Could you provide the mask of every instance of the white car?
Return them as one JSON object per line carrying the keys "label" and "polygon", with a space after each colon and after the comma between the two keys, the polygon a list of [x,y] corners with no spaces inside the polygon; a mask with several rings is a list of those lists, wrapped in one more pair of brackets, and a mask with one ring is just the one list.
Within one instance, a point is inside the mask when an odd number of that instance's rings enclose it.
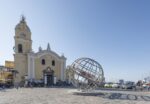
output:
{"label": "white car", "polygon": [[119,84],[115,83],[113,85],[112,83],[112,88],[119,88]]}

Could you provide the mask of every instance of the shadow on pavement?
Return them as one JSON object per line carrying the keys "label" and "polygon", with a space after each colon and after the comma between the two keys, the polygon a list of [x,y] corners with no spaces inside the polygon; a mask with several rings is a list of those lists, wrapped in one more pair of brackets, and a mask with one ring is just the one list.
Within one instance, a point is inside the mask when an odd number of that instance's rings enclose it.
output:
{"label": "shadow on pavement", "polygon": [[150,96],[137,95],[129,94],[115,93],[109,93],[97,92],[99,93],[93,92],[94,93],[88,92],[76,92],[72,94],[75,94],[73,95],[84,96],[92,96],[101,97],[106,99],[117,100],[115,99],[122,100],[128,100],[143,101],[150,101]]}

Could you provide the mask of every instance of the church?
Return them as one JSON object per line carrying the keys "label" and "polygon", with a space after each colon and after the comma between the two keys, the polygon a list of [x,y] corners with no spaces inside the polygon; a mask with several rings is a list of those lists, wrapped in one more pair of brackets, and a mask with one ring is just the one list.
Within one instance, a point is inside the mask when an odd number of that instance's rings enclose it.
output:
{"label": "church", "polygon": [[59,81],[64,81],[66,80],[66,76],[65,72],[66,68],[66,57],[63,55],[59,56],[56,52],[52,51],[49,44],[47,45],[47,49],[43,50],[42,49],[40,46],[38,52],[33,52],[32,49],[32,44],[31,31],[27,24],[27,23],[24,16],[23,15],[19,23],[16,25],[15,30],[15,34],[14,39],[15,43],[14,50],[15,51],[14,56],[14,65],[15,63],[14,69],[18,72],[15,77],[15,82],[21,83],[23,81],[27,80],[34,81],[32,80],[37,81],[41,80],[43,81],[45,85],[51,85],[55,84]]}

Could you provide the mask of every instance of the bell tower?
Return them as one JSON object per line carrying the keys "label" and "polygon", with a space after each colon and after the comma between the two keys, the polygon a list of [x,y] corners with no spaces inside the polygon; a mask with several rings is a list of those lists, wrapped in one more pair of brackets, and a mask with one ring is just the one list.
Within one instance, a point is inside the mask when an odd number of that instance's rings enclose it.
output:
{"label": "bell tower", "polygon": [[26,23],[25,18],[26,17],[22,16],[20,22],[16,25],[15,30],[15,37],[14,35],[15,45],[14,49],[15,53],[14,56],[15,70],[17,70],[19,72],[17,77],[15,79],[15,81],[21,82],[20,81],[27,75],[28,71],[27,73],[28,69],[28,61],[27,56],[28,58],[28,53],[30,53],[32,49],[31,31],[30,30]]}

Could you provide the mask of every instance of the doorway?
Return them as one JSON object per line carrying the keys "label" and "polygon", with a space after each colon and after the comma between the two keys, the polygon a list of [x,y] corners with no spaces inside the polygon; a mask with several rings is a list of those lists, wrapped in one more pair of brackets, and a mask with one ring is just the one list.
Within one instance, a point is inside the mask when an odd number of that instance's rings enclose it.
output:
{"label": "doorway", "polygon": [[49,67],[43,71],[44,79],[44,84],[47,86],[52,86],[54,83],[54,71],[50,69],[52,68]]}
{"label": "doorway", "polygon": [[47,75],[47,86],[52,86],[54,83],[53,79],[53,75]]}

